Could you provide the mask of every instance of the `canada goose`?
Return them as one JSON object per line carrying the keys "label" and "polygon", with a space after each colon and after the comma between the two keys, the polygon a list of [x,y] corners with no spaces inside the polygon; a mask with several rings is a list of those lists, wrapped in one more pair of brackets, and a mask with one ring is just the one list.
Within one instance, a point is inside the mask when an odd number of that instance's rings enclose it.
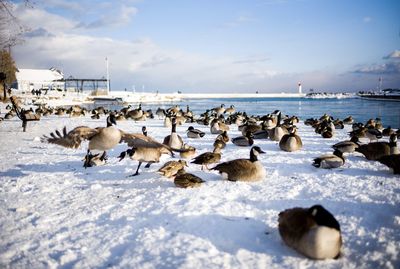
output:
{"label": "canada goose", "polygon": [[341,151],[343,153],[353,153],[357,147],[358,148],[360,146],[359,142],[359,138],[357,136],[353,136],[350,140],[338,142],[332,146],[333,149]]}
{"label": "canada goose", "polygon": [[222,122],[223,118],[224,117],[219,117],[221,118],[215,118],[210,124],[210,130],[211,134],[220,134],[224,132],[225,131],[229,131],[229,129],[230,129],[228,125]]}
{"label": "canada goose", "polygon": [[277,111],[276,114],[277,115],[276,126],[273,128],[269,130],[269,138],[273,141],[280,141],[280,139],[284,136],[282,135],[288,134],[288,132],[286,128],[282,127],[280,122],[281,120],[281,111]]}
{"label": "canada goose", "polygon": [[143,116],[143,112],[141,103],[139,103],[139,105],[137,109],[134,109],[127,112],[126,117],[135,120],[135,121],[139,119]]}
{"label": "canada goose", "polygon": [[180,161],[169,161],[164,164],[159,170],[158,168],[158,172],[164,176],[170,178],[176,175],[179,170],[184,168],[186,166],[187,168],[187,164],[186,161],[182,160],[178,160]]}
{"label": "canada goose", "polygon": [[124,114],[125,115],[126,115],[131,107],[130,103],[128,106],[121,109],[120,112]]}
{"label": "canada goose", "polygon": [[100,157],[99,155],[101,155],[98,153],[94,155],[93,154],[89,152],[89,154],[85,156],[84,161],[84,165],[85,169],[87,167],[100,166],[105,164],[107,159],[105,150]]}
{"label": "canada goose", "polygon": [[174,118],[172,118],[172,127],[171,134],[165,137],[163,143],[164,144],[177,149],[181,149],[183,145],[184,144],[182,139],[176,132],[176,119]]}
{"label": "canada goose", "polygon": [[233,138],[231,139],[232,143],[238,146],[252,146],[254,144],[253,135],[250,131],[248,131],[245,136],[241,136]]}
{"label": "canada goose", "polygon": [[280,150],[281,149],[285,151],[290,152],[296,151],[301,149],[303,145],[302,142],[301,138],[296,133],[296,127],[292,126],[294,127],[289,128],[289,134],[285,134],[281,139],[279,143]]}
{"label": "canada goose", "polygon": [[118,129],[114,127],[116,123],[114,114],[110,114],[107,118],[107,127],[102,127],[92,128],[85,126],[80,126],[75,128],[67,133],[66,131],[66,127],[63,128],[63,135],[57,130],[53,133],[50,134],[50,137],[44,135],[41,142],[46,142],[60,145],[64,147],[71,148],[78,148],[83,140],[89,140],[87,155],[93,150],[106,151],[111,149],[115,147],[121,141],[123,133]]}
{"label": "canada goose", "polygon": [[392,126],[388,126],[388,127],[382,130],[382,136],[388,137],[394,133],[396,132],[390,127]]}
{"label": "canada goose", "polygon": [[266,153],[259,148],[261,147],[255,146],[250,149],[250,159],[236,159],[219,164],[210,170],[217,170],[222,176],[228,180],[233,181],[248,181],[246,182],[254,181],[258,181],[263,179],[266,177],[266,173],[265,169],[257,157],[259,154]]}
{"label": "canada goose", "polygon": [[193,158],[196,153],[196,148],[193,147],[186,144],[184,144],[181,151],[180,152],[180,157],[185,159],[189,159]]}
{"label": "canada goose", "polygon": [[376,127],[369,126],[365,134],[368,139],[369,137],[370,141],[370,142],[374,140],[378,141],[378,139],[382,138],[382,132],[375,128]]}
{"label": "canada goose", "polygon": [[225,105],[223,104],[221,104],[220,107],[217,107],[210,110],[214,111],[217,115],[218,116],[224,113],[225,111]]}
{"label": "canada goose", "polygon": [[214,147],[214,148],[213,152],[206,152],[199,155],[193,159],[193,160],[191,163],[202,165],[201,170],[204,170],[204,166],[207,170],[209,170],[208,165],[210,164],[217,163],[220,161],[221,157],[221,148],[219,147]]}
{"label": "canada goose", "polygon": [[92,114],[91,117],[91,119],[100,119],[100,114],[96,113],[97,114]]}
{"label": "canada goose", "polygon": [[234,114],[235,113],[235,109],[234,105],[231,105],[230,107],[225,110],[225,113],[229,115]]}
{"label": "canada goose", "polygon": [[193,187],[199,187],[201,184],[202,183],[206,182],[194,174],[188,173],[182,168],[177,173],[174,179],[174,184],[178,187],[184,188]]}
{"label": "canada goose", "polygon": [[400,154],[394,154],[390,155],[387,155],[383,156],[378,159],[377,160],[381,163],[392,169],[394,174],[400,174]]}
{"label": "canada goose", "polygon": [[189,126],[187,130],[187,136],[190,138],[199,138],[204,137],[205,133],[200,130],[196,129],[192,126]]}
{"label": "canada goose", "polygon": [[345,159],[343,158],[343,154],[340,150],[336,150],[331,154],[323,155],[313,160],[314,161],[312,165],[318,168],[322,168],[326,169],[337,168],[341,166],[345,163]]}
{"label": "canada goose", "polygon": [[136,172],[129,176],[134,176],[139,175],[139,169],[141,165],[143,162],[147,162],[145,168],[149,168],[152,163],[158,163],[160,158],[162,154],[170,154],[172,153],[166,150],[166,149],[161,147],[157,148],[145,147],[131,147],[133,148],[127,150],[123,152],[119,155],[120,160],[118,161],[122,161],[125,157],[127,155],[133,160],[137,160],[139,163]]}
{"label": "canada goose", "polygon": [[338,222],[333,215],[320,205],[315,205],[309,208],[295,208],[287,209],[279,213],[278,223],[279,232],[283,240],[288,246],[293,248],[300,253],[312,259],[331,259],[339,257],[342,241],[340,226]]}
{"label": "canada goose", "polygon": [[374,142],[367,144],[361,145],[357,148],[354,150],[364,155],[368,160],[376,160],[383,156],[392,154],[396,154],[397,151],[398,153],[397,142],[397,137],[394,133],[390,136],[390,140],[388,144],[388,142]]}
{"label": "canada goose", "polygon": [[159,107],[159,109],[158,107],[155,114],[157,115],[159,119],[164,119],[166,115],[166,113],[165,109],[163,109]]}

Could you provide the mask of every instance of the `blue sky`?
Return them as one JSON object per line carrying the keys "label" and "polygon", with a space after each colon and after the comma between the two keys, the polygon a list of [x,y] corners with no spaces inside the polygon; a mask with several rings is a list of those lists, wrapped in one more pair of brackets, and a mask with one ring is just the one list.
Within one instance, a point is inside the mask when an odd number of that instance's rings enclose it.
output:
{"label": "blue sky", "polygon": [[377,88],[378,78],[383,77],[383,87],[400,87],[400,1],[378,0],[365,1],[327,0],[315,0],[193,1],[131,0],[109,1],[88,1],[47,0],[35,2],[33,9],[15,2],[15,12],[20,21],[29,27],[25,43],[12,49],[19,68],[48,68],[55,66],[62,69],[66,76],[85,77],[100,77],[105,75],[105,56],[109,59],[112,88],[116,90],[127,89],[168,92],[178,91],[195,92],[288,92],[295,91],[297,82],[301,81],[306,91],[311,88],[322,91],[353,91]]}

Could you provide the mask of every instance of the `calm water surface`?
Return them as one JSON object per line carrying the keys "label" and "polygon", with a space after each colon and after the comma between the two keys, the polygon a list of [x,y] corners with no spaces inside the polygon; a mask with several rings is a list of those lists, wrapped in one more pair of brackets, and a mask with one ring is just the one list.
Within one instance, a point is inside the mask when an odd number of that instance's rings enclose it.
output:
{"label": "calm water surface", "polygon": [[343,119],[351,114],[355,120],[359,122],[365,122],[371,118],[381,118],[384,126],[390,126],[393,128],[400,128],[400,102],[390,101],[367,100],[358,98],[334,99],[319,99],[297,98],[233,98],[231,99],[202,99],[184,100],[180,102],[157,104],[143,104],[143,109],[152,109],[154,113],[158,107],[167,108],[175,104],[179,105],[184,111],[189,104],[190,109],[198,115],[208,109],[219,106],[224,103],[226,108],[233,104],[237,111],[244,111],[251,115],[264,115],[278,109],[284,114],[299,116],[303,120],[313,117],[320,117],[325,113],[329,114],[335,118]]}

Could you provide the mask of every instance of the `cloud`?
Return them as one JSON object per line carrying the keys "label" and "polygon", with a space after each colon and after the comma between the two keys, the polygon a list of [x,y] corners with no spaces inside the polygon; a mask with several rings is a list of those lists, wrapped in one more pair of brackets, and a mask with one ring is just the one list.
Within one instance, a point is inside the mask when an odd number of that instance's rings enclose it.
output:
{"label": "cloud", "polygon": [[50,33],[45,29],[41,27],[40,27],[33,30],[27,31],[29,32],[24,33],[24,36],[28,38],[39,37],[52,37],[56,36]]}
{"label": "cloud", "polygon": [[361,74],[386,75],[400,75],[400,62],[388,62],[390,63],[378,64],[370,65],[361,67],[351,72]]}
{"label": "cloud", "polygon": [[106,27],[121,26],[130,23],[134,15],[136,15],[138,11],[137,8],[123,5],[117,13],[115,12],[111,12],[116,14],[109,14],[103,15],[97,20],[90,22],[87,23],[83,22],[79,22],[76,26],[76,28],[83,28],[92,29]]}
{"label": "cloud", "polygon": [[388,55],[382,58],[385,59],[400,59],[400,50],[396,50],[394,51]]}
{"label": "cloud", "polygon": [[247,64],[262,63],[266,62],[270,60],[270,58],[266,57],[250,57],[250,58],[238,60],[233,61],[234,64]]}

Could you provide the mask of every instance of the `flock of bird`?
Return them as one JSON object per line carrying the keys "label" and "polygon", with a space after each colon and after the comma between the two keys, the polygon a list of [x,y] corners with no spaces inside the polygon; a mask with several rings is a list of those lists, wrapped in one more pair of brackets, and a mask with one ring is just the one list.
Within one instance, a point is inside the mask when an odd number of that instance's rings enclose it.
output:
{"label": "flock of bird", "polygon": [[[134,109],[130,106],[117,111],[109,111],[101,107],[91,110],[91,117],[95,119],[107,114],[107,126],[92,128],[85,126],[79,126],[69,131],[64,127],[61,132],[57,130],[42,137],[42,141],[70,148],[79,148],[84,140],[88,140],[87,154],[84,159],[84,168],[105,164],[107,159],[107,151],[113,148],[120,143],[126,143],[129,147],[119,155],[120,162],[126,157],[138,161],[136,172],[130,176],[138,176],[142,163],[146,163],[146,169],[153,163],[158,163],[162,154],[173,156],[179,153],[182,159],[167,161],[157,172],[168,178],[173,178],[176,186],[185,188],[200,186],[205,180],[184,170],[189,164],[185,159],[190,159],[192,164],[201,165],[201,170],[217,170],[224,179],[231,181],[259,181],[266,177],[266,170],[258,159],[259,155],[265,153],[259,146],[253,145],[256,139],[268,139],[278,142],[281,150],[289,152],[301,150],[303,146],[302,139],[297,133],[296,124],[300,122],[297,116],[284,116],[278,110],[263,116],[252,116],[236,111],[233,105],[226,109],[224,105],[206,111],[197,118],[187,105],[186,112],[176,106],[165,109],[158,108],[155,115],[164,121],[164,126],[171,129],[171,133],[160,142],[148,135],[145,125],[140,133],[128,133],[115,127],[117,121],[129,119],[141,121],[154,117],[151,110],[144,111],[140,105]],[[311,118],[304,121],[305,125],[312,126],[325,140],[335,136],[335,130],[344,128],[344,125],[352,125],[350,139],[332,145],[333,153],[315,158],[312,166],[331,169],[341,167],[345,162],[344,155],[359,152],[369,160],[376,160],[392,168],[395,174],[400,174],[400,155],[398,151],[397,142],[400,132],[388,127],[384,129],[379,119],[371,119],[365,124],[357,123],[350,117],[343,120],[334,119],[326,114],[318,119]],[[286,244],[309,258],[318,259],[336,258],[340,256],[342,241],[339,223],[332,214],[319,204],[308,208],[296,208],[288,209],[280,213],[278,221],[279,233]],[[177,132],[176,127],[185,123],[189,125],[186,131],[187,138],[202,139],[206,133],[193,127],[194,124],[209,126],[211,134],[215,135],[212,151],[196,155],[196,148],[187,144]],[[249,158],[242,158],[221,162],[221,153],[229,141],[237,146],[250,148]],[[68,109],[58,108],[50,112],[42,106],[35,113],[53,113],[57,115],[69,114],[73,116],[85,115],[88,111],[84,107],[74,106]],[[236,125],[242,135],[231,139],[227,133]],[[361,144],[360,138],[369,139],[369,143]],[[389,141],[379,141],[384,137],[389,137]],[[103,152],[94,155],[94,151]]]}

